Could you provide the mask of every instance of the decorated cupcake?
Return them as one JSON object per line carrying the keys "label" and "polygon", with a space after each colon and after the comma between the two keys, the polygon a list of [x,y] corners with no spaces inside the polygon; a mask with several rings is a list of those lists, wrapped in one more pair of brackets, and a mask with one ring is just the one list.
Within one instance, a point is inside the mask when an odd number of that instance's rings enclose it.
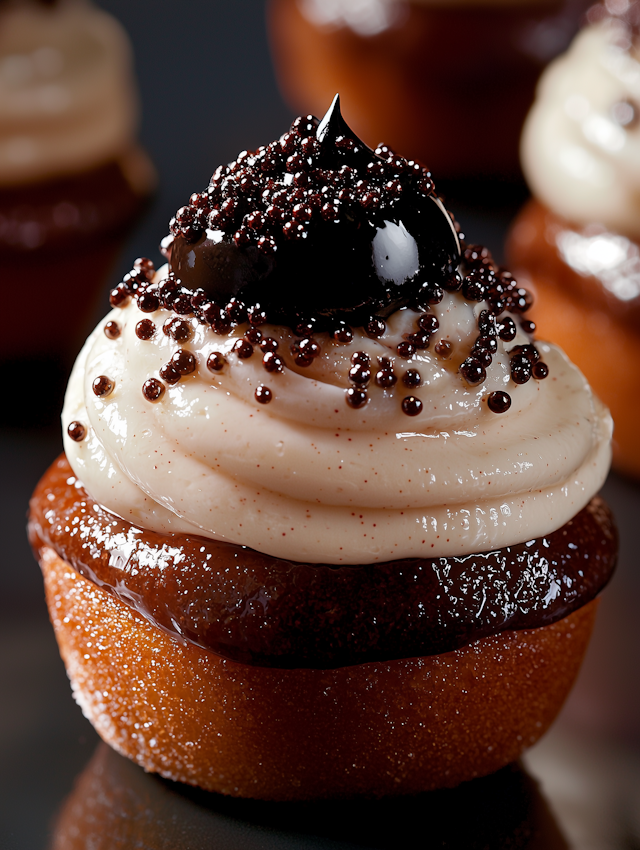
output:
{"label": "decorated cupcake", "polygon": [[66,453],[46,472],[31,501],[30,535],[44,573],[50,613],[76,698],[104,740],[149,770],[226,794],[276,800],[416,793],[486,775],[517,758],[551,724],[576,674],[592,626],[596,596],[612,574],[617,539],[608,509],[596,495],[609,469],[610,416],[560,349],[533,339],[528,293],[480,247],[465,244],[436,194],[430,173],[382,147],[371,151],[344,124],[337,99],[323,120],[301,116],[280,139],[217,169],[208,188],[179,210],[162,245],[169,263],[158,270],[142,258],[111,295],[113,310],[91,335],[73,368],[63,414]]}
{"label": "decorated cupcake", "polygon": [[586,7],[586,0],[331,0],[269,0],[268,15],[274,59],[283,93],[296,110],[320,111],[338,89],[351,113],[355,130],[364,138],[385,139],[396,151],[424,160],[440,178],[519,177],[518,142],[522,124],[532,100],[537,80],[544,65],[567,46]]}
{"label": "decorated cupcake", "polygon": [[640,65],[638,58],[640,23],[640,2],[595,5],[589,12],[589,25],[579,34],[570,50],[550,67],[541,80],[537,101],[528,119],[522,141],[523,166],[534,197],[521,212],[511,232],[508,248],[511,265],[530,282],[537,296],[533,314],[542,335],[559,343],[581,368],[598,394],[609,405],[615,422],[613,463],[621,470],[640,477],[640,450],[636,436],[640,403],[629,390],[628,375],[640,361],[640,209],[638,190],[640,183],[640,136],[637,129],[640,112]]}
{"label": "decorated cupcake", "polygon": [[39,308],[31,312],[28,335],[20,322],[5,322],[0,353],[3,360],[37,356],[72,355],[82,340],[100,292],[125,237],[147,201],[155,181],[151,163],[135,142],[138,112],[128,40],[116,21],[84,0],[46,2],[0,2],[0,270],[5,281],[3,307],[11,316],[22,311],[26,291]]}

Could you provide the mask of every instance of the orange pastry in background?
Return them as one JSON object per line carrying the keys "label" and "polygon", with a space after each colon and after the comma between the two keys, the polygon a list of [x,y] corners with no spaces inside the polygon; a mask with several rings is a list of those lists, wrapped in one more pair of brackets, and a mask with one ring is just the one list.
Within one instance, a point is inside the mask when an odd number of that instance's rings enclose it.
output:
{"label": "orange pastry in background", "polygon": [[356,132],[365,139],[384,139],[395,151],[423,160],[441,179],[487,177],[520,178],[518,139],[540,72],[550,59],[566,48],[576,29],[587,2],[559,0],[345,0],[269,0],[268,20],[275,66],[282,91],[294,110],[320,112],[336,91],[340,92]]}
{"label": "orange pastry in background", "polygon": [[27,2],[0,3],[0,272],[4,282],[3,309],[13,316],[22,311],[26,291],[39,308],[31,312],[28,334],[18,322],[5,322],[0,347],[0,359],[24,362],[24,358],[73,356],[92,319],[99,294],[133,223],[137,220],[155,185],[155,174],[150,161],[134,140],[139,119],[129,42],[118,22],[88,2]]}
{"label": "orange pastry in background", "polygon": [[583,371],[594,389],[609,407],[614,419],[613,461],[616,469],[640,477],[640,445],[637,438],[640,401],[629,388],[629,376],[640,362],[640,130],[640,61],[640,2],[594,5],[589,14],[589,25],[579,34],[570,50],[551,65],[541,80],[536,101],[525,127],[522,143],[522,163],[534,197],[520,213],[510,233],[507,249],[509,262],[526,286],[530,283],[536,297],[532,314],[541,335],[557,342]]}
{"label": "orange pastry in background", "polygon": [[66,453],[46,473],[31,499],[30,534],[45,577],[48,606],[76,698],[104,740],[151,772],[226,794],[272,800],[412,794],[486,775],[515,759],[549,727],[575,678],[592,626],[597,596],[616,564],[616,534],[610,512],[597,496],[610,462],[610,416],[560,349],[532,337],[528,293],[479,246],[463,245],[426,169],[381,147],[371,151],[345,125],[337,99],[323,120],[301,116],[281,138],[216,170],[208,187],[177,212],[163,246],[169,262],[159,270],[142,258],[111,294],[112,312],[89,337],[73,369],[63,412]]}

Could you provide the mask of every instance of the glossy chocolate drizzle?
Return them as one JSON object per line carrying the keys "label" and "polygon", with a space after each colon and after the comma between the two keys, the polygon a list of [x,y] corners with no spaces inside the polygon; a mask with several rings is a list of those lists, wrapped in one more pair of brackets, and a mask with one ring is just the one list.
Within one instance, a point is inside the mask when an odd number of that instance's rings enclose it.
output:
{"label": "glossy chocolate drizzle", "polygon": [[549,535],[495,551],[459,557],[405,560],[352,567],[293,563],[264,555],[242,546],[202,538],[143,531],[104,510],[79,486],[65,457],[61,456],[43,477],[31,501],[30,538],[35,551],[49,545],[78,572],[116,596],[164,630],[229,659],[255,665],[284,668],[327,668],[446,652],[507,629],[535,628],[557,621],[593,599],[610,578],[616,561],[617,535],[610,511],[598,496],[565,526]]}
{"label": "glossy chocolate drizzle", "polygon": [[441,286],[454,273],[460,261],[460,244],[451,218],[436,195],[430,173],[416,162],[404,160],[383,147],[374,152],[353,133],[341,116],[338,95],[322,121],[310,116],[297,119],[288,134],[253,153],[242,152],[236,161],[217,170],[206,192],[192,196],[189,205],[181,208],[170,224],[173,239],[168,250],[172,275],[187,289],[201,292],[222,307],[234,297],[247,308],[258,306],[269,313],[269,320],[295,326],[302,320],[314,322],[319,330],[341,320],[359,326],[415,301],[423,291]]}

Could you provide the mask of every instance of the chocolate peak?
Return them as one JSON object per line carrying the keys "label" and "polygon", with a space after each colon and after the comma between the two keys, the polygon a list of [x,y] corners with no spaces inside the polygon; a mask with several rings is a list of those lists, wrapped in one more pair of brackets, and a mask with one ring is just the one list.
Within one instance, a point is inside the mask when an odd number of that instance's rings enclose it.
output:
{"label": "chocolate peak", "polygon": [[357,159],[361,168],[366,168],[369,163],[378,159],[374,151],[358,138],[345,121],[340,110],[340,95],[336,94],[330,107],[318,126],[316,133],[316,138],[320,145],[320,150],[325,163],[333,162],[339,168],[341,164],[338,144],[343,143],[337,140],[350,140],[353,144],[351,151],[352,161]]}
{"label": "chocolate peak", "polygon": [[233,299],[247,308],[266,310],[270,321],[296,326],[309,321],[318,329],[333,329],[343,322],[362,326],[405,305],[414,303],[449,279],[460,262],[460,244],[451,218],[435,194],[431,174],[417,163],[397,156],[384,146],[372,151],[352,132],[341,115],[338,95],[321,122],[313,116],[299,117],[280,139],[252,153],[243,151],[233,163],[217,168],[206,192],[192,195],[189,204],[180,209],[171,223],[172,244],[165,243],[175,283],[193,292],[198,290],[222,309]]}

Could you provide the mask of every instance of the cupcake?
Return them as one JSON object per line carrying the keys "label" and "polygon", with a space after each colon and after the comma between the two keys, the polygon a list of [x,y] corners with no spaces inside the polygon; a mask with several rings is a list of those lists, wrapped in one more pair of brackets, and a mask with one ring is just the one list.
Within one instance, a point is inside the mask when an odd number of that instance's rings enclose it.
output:
{"label": "cupcake", "polygon": [[371,151],[345,125],[337,97],[323,120],[300,116],[280,139],[217,169],[208,187],[178,211],[162,244],[168,261],[160,270],[141,258],[110,297],[114,309],[90,336],[73,369],[63,412],[65,451],[37,486],[31,503],[30,536],[44,573],[49,610],[77,701],[105,741],[152,772],[228,795],[276,800],[405,794],[446,787],[490,773],[517,758],[552,722],[576,675],[591,629],[598,593],[612,573],[617,540],[609,510],[596,495],[610,466],[610,416],[560,349],[532,338],[528,293],[480,247],[466,244],[435,192],[430,172],[382,147]]}
{"label": "cupcake", "polygon": [[0,270],[6,283],[3,305],[10,315],[22,312],[25,291],[39,307],[30,312],[28,335],[19,322],[4,322],[0,354],[1,359],[22,362],[26,357],[75,355],[88,329],[100,293],[125,238],[149,197],[155,181],[152,164],[135,142],[138,112],[128,40],[116,20],[83,0],[60,0],[56,2],[17,1],[0,3]]}
{"label": "cupcake", "polygon": [[363,138],[386,140],[395,150],[428,163],[441,179],[499,176],[519,180],[518,142],[522,124],[533,99],[536,82],[545,63],[567,47],[586,4],[581,0],[381,0],[269,0],[268,19],[275,64],[283,94],[295,110],[320,111],[338,89],[352,116],[354,128]]}
{"label": "cupcake", "polygon": [[[534,197],[521,212],[512,229],[508,245],[509,258],[517,273],[525,276],[537,296],[533,315],[542,335],[559,343],[584,372],[594,389],[610,408],[615,422],[613,461],[618,470],[640,477],[640,450],[636,436],[640,405],[628,387],[628,372],[640,363],[640,245],[640,209],[637,186],[640,176],[640,144],[638,134],[640,64],[638,60],[640,17],[640,2],[596,5],[589,12],[589,23],[579,35],[568,52],[551,65],[540,82],[537,100],[529,116],[522,139],[522,163]],[[608,363],[618,363],[618,369],[607,368]]]}

